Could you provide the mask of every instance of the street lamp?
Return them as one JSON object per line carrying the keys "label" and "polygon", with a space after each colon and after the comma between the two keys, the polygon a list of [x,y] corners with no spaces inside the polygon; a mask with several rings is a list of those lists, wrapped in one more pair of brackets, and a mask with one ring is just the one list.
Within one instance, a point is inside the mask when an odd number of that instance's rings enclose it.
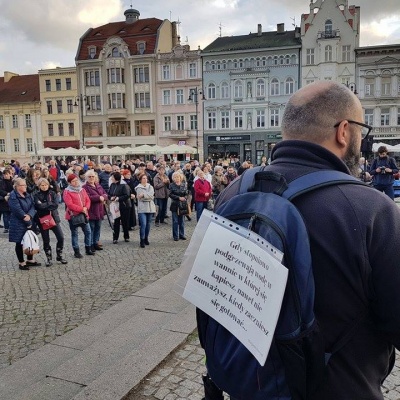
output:
{"label": "street lamp", "polygon": [[193,101],[195,105],[196,119],[196,158],[199,162],[199,135],[198,122],[199,124],[198,111],[199,100],[198,96],[201,95],[201,100],[206,100],[203,90],[196,87],[195,88],[190,90],[190,94],[188,99],[189,101]]}
{"label": "street lamp", "polygon": [[80,108],[79,112],[80,118],[80,130],[82,139],[81,144],[81,148],[84,149],[85,147],[85,138],[83,126],[83,108],[85,103],[85,107],[87,111],[90,107],[87,101],[89,100],[88,96],[80,94],[80,95],[75,97],[75,100],[74,107],[78,107],[79,104]]}
{"label": "street lamp", "polygon": [[356,96],[358,93],[356,87],[356,83],[347,81],[345,84],[346,87],[349,88]]}

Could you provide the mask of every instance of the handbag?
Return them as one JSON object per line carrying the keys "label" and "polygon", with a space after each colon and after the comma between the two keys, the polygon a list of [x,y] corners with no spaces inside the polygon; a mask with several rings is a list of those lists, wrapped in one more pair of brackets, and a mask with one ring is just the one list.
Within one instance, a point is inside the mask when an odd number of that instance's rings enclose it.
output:
{"label": "handbag", "polygon": [[120,211],[119,202],[115,201],[111,201],[113,202],[110,202],[109,207],[112,218],[114,220],[121,217]]}
{"label": "handbag", "polygon": [[179,201],[177,210],[177,214],[180,215],[188,215],[188,202],[186,201]]}
{"label": "handbag", "polygon": [[83,227],[88,223],[88,219],[85,213],[81,212],[81,213],[75,215],[71,215],[71,222],[73,226],[78,227]]}
{"label": "handbag", "polygon": [[51,213],[49,214],[39,218],[40,223],[43,230],[47,230],[52,228],[52,227],[56,226],[56,223]]}
{"label": "handbag", "polygon": [[214,207],[214,199],[210,198],[207,203],[207,210],[213,211]]}

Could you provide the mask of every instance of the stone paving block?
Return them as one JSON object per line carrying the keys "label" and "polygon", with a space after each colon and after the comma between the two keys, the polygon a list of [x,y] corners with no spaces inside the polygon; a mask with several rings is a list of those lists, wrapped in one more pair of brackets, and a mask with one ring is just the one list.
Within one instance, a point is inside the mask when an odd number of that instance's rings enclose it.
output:
{"label": "stone paving block", "polygon": [[61,347],[48,344],[7,368],[0,370],[0,399],[9,400],[20,400],[20,394],[28,389],[36,383],[43,380],[49,374],[62,363],[72,358],[80,352],[74,349]]}

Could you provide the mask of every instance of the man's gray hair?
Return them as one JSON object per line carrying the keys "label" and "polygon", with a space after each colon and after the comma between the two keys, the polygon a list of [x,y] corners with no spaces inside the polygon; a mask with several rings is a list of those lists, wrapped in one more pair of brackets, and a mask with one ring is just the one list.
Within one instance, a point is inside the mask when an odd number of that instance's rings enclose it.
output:
{"label": "man's gray hair", "polygon": [[329,138],[332,134],[334,125],[344,119],[354,119],[355,105],[354,94],[344,85],[332,82],[332,85],[318,92],[308,100],[304,101],[299,94],[292,97],[287,104],[284,113],[282,123],[282,134],[284,139],[305,140],[320,143]]}

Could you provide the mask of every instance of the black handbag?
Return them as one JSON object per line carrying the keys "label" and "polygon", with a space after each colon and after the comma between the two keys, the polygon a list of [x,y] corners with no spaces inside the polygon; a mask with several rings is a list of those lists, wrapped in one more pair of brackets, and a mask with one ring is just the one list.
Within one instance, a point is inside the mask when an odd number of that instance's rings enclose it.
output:
{"label": "black handbag", "polygon": [[83,227],[88,223],[88,219],[85,213],[78,213],[80,214],[72,215],[71,216],[71,222],[73,226],[79,227]]}
{"label": "black handbag", "polygon": [[189,214],[188,208],[188,204],[187,201],[179,201],[177,210],[177,214],[180,215],[185,215]]}

